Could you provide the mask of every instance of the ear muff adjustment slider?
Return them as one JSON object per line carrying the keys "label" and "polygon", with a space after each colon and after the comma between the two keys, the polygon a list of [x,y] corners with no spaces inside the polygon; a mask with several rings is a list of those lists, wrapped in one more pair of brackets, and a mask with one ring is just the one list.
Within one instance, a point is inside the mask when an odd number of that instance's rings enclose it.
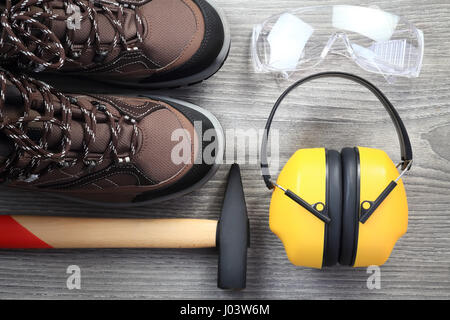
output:
{"label": "ear muff adjustment slider", "polygon": [[[382,192],[375,201],[363,201],[361,204],[360,213],[360,217],[359,221],[364,224],[381,204],[395,188],[398,184],[397,183],[410,169],[412,165],[412,160],[405,164],[406,165],[404,169],[396,180],[391,182]],[[400,163],[397,167],[404,164]]]}
{"label": "ear muff adjustment slider", "polygon": [[282,187],[275,183],[272,184],[284,192],[284,194],[297,203],[307,210],[322,221],[326,223],[327,224],[331,222],[331,218],[326,215],[327,209],[326,205],[325,204],[320,202],[313,205],[310,204],[304,200],[296,194],[290,190]]}
{"label": "ear muff adjustment slider", "polygon": [[380,195],[376,200],[372,202],[370,201],[366,201],[362,202],[361,207],[361,209],[360,222],[364,224],[370,217],[374,212],[388,196],[395,188],[398,184],[394,181],[392,181],[383,191]]}

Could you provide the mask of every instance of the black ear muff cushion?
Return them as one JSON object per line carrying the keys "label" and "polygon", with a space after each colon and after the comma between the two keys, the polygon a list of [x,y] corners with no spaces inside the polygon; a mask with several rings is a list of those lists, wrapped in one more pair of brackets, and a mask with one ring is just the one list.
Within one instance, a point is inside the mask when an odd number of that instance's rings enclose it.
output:
{"label": "black ear muff cushion", "polygon": [[340,251],[341,232],[342,210],[342,179],[341,160],[341,156],[339,152],[334,150],[327,150],[326,156],[327,166],[327,201],[328,215],[331,219],[331,221],[326,227],[326,232],[325,239],[326,237],[323,266],[332,266],[337,264],[338,262]]}
{"label": "black ear muff cushion", "polygon": [[339,262],[342,265],[347,265],[352,266],[354,263],[356,253],[358,232],[359,192],[359,155],[356,148],[345,148],[341,150],[342,168],[342,192],[343,190],[342,215],[341,248]]}

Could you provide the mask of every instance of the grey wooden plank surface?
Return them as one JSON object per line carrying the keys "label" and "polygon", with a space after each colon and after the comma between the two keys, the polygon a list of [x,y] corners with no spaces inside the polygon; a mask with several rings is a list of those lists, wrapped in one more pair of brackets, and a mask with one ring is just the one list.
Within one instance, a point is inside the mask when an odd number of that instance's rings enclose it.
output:
{"label": "grey wooden plank surface", "polygon": [[[331,299],[358,298],[377,299],[450,298],[450,79],[449,74],[450,55],[450,3],[446,0],[421,1],[417,0],[383,1],[307,1],[285,0],[266,1],[215,0],[226,12],[231,28],[233,44],[228,61],[217,75],[200,85],[162,93],[201,105],[214,113],[226,129],[261,129],[273,103],[288,83],[276,84],[270,76],[254,75],[250,66],[249,47],[252,25],[281,10],[301,6],[325,4],[351,4],[374,5],[406,17],[424,31],[426,44],[422,75],[417,79],[400,79],[393,85],[388,85],[382,77],[364,72],[343,57],[331,57],[314,71],[332,70],[353,72],[377,84],[397,107],[409,131],[415,154],[415,167],[405,179],[410,209],[409,232],[398,242],[387,264],[382,267],[381,290],[368,290],[366,286],[367,270],[342,267],[319,270],[294,267],[289,263],[279,240],[268,229],[269,193],[264,187],[256,164],[242,164],[243,180],[251,223],[252,239],[248,262],[248,288],[241,292],[225,292],[216,288],[217,258],[213,250],[188,251],[184,250],[88,250],[0,251],[0,298],[62,298],[66,299],[123,298],[170,299],[211,298]],[[346,81],[322,80],[299,89],[280,111],[275,127],[281,130],[280,160],[283,164],[297,148],[320,146],[338,149],[347,146],[361,145],[382,148],[394,159],[398,159],[398,145],[394,129],[387,116],[367,91]],[[224,165],[215,177],[199,191],[173,202],[160,204],[150,208],[138,208],[127,210],[106,210],[86,207],[57,200],[7,191],[0,193],[0,212],[4,214],[48,214],[94,216],[169,217],[218,218],[229,165]],[[66,267],[73,264],[80,265],[82,272],[82,289],[69,291],[66,287]]]}

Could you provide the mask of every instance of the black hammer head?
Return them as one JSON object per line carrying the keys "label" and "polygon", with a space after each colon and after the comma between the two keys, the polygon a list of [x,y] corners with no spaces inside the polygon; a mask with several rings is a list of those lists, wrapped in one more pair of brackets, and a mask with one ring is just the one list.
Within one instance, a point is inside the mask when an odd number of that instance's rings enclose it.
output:
{"label": "black hammer head", "polygon": [[249,226],[249,222],[247,214],[247,210],[241,178],[239,165],[233,164],[230,170],[220,219],[218,224],[217,239],[219,250],[218,287],[222,289],[244,289],[246,285],[247,255],[247,249],[250,243]]}

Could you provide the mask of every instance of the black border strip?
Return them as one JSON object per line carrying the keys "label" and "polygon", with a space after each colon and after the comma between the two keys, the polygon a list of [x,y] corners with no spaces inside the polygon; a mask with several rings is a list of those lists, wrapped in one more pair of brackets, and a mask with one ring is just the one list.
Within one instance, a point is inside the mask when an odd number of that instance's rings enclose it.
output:
{"label": "black border strip", "polygon": [[360,195],[361,179],[361,175],[360,156],[359,149],[360,148],[356,147],[354,149],[355,151],[357,167],[356,169],[357,171],[356,192],[355,211],[355,215],[354,220],[355,218],[354,231],[354,236],[353,251],[351,263],[350,265],[353,267],[356,259],[358,243],[359,232],[359,228],[360,202]]}
{"label": "black border strip", "polygon": [[[329,178],[329,162],[328,149],[323,147],[325,154],[326,173],[325,180],[326,178],[325,201],[326,214],[329,218],[329,210],[328,206],[329,202],[330,187]],[[324,267],[327,265],[328,237],[328,224],[324,222],[324,243],[323,252],[322,267]]]}

